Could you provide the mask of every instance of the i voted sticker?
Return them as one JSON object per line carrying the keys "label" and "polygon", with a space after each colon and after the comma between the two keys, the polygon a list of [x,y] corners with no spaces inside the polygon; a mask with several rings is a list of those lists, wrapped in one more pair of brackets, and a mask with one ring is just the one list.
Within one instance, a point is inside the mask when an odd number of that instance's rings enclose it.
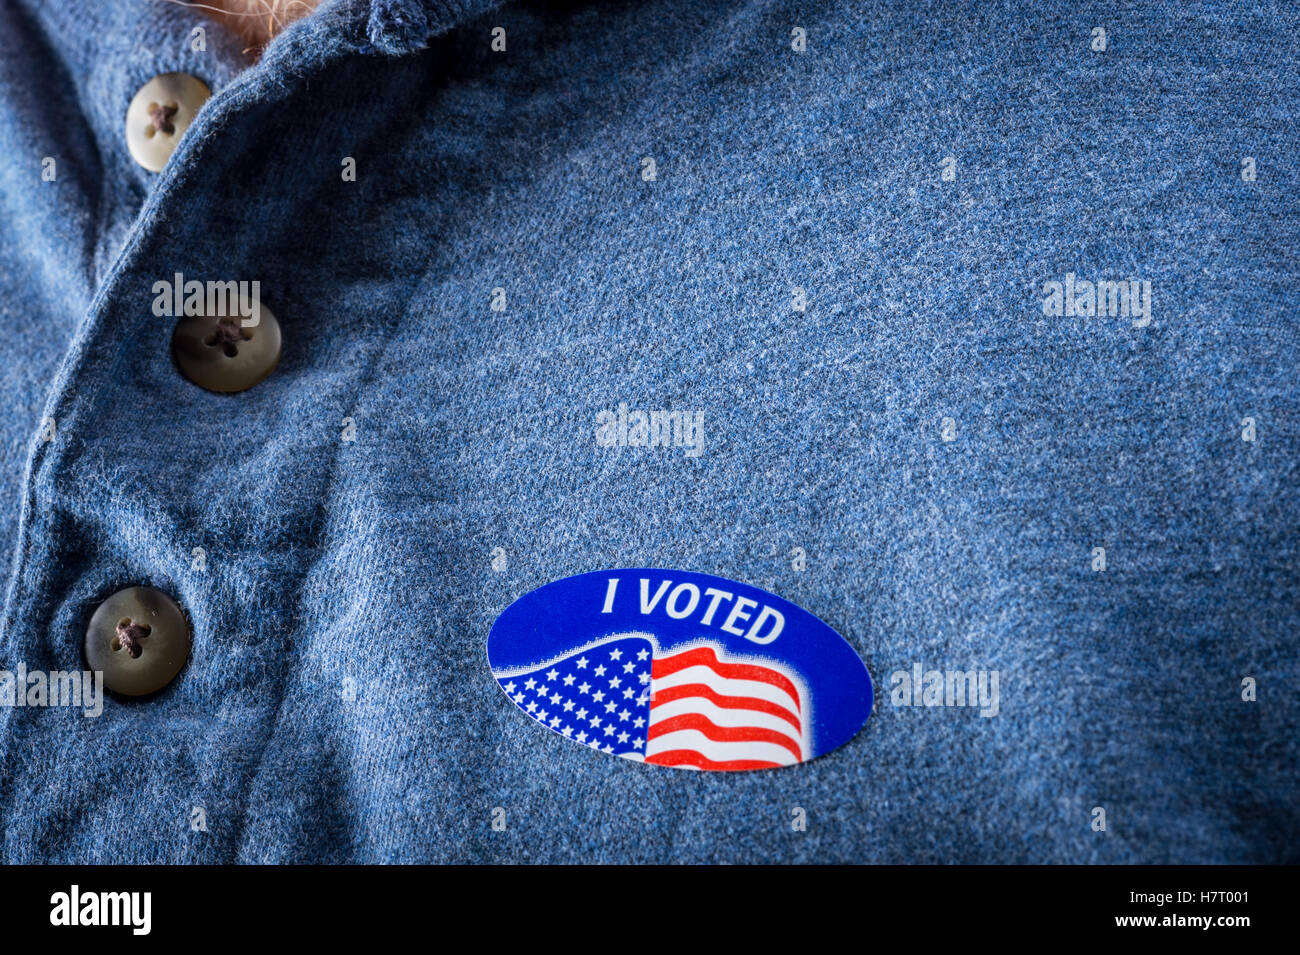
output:
{"label": "i voted sticker", "polygon": [[871,712],[873,693],[867,669],[851,646],[827,624],[801,607],[756,587],[705,574],[659,569],[627,569],[587,573],[551,582],[517,599],[497,619],[488,637],[487,652],[493,675],[510,700],[531,719],[566,738],[606,754],[662,766],[715,771],[766,769],[802,763],[843,745],[857,733]]}

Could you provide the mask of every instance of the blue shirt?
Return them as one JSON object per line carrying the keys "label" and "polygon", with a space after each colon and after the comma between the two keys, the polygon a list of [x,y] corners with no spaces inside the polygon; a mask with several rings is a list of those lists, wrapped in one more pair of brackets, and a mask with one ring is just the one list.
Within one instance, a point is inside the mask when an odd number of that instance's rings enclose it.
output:
{"label": "blue shirt", "polygon": [[[1179,3],[532,3],[334,0],[284,31],[256,62],[199,11],[147,0],[0,0],[0,545],[6,561],[0,668],[80,670],[86,621],[106,595],[140,583],[171,593],[191,617],[191,660],[165,691],[142,701],[109,696],[96,719],[67,708],[0,707],[0,808],[5,862],[754,861],[1299,862],[1296,639],[1300,630],[1297,361],[1300,26],[1294,6]],[[849,640],[876,681],[876,712],[849,745],[799,767],[750,773],[687,773],[604,757],[530,725],[496,686],[483,653],[489,627],[511,600],[549,581],[591,569],[679,567],[753,583],[814,612]],[[284,332],[279,367],[249,391],[215,395],[186,380],[171,359],[172,319],[153,314],[154,284],[175,276],[256,282]],[[196,75],[213,92],[160,174],[134,163],[122,131],[128,104],[145,81],[167,71]],[[899,676],[920,670],[998,672],[998,713],[912,703]],[[699,414],[698,446],[637,447],[599,439],[620,406]]]}

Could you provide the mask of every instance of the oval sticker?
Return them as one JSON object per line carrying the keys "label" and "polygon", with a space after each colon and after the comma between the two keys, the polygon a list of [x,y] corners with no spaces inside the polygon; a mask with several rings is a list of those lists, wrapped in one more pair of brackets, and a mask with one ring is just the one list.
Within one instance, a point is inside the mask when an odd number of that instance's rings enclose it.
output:
{"label": "oval sticker", "polygon": [[601,752],[651,764],[697,770],[728,771],[774,768],[807,761],[843,745],[857,733],[871,712],[873,695],[867,668],[849,644],[826,623],[796,605],[756,587],[710,575],[672,570],[628,569],[586,573],[551,582],[517,599],[498,617],[488,637],[487,655],[495,679],[510,699],[534,721],[567,738]]}

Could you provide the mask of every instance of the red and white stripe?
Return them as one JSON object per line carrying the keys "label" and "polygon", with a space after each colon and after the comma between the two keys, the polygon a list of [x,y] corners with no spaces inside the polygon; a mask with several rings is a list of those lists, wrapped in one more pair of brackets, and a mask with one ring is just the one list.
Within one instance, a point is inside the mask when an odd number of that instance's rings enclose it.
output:
{"label": "red and white stripe", "polygon": [[805,760],[804,705],[796,678],[776,665],[730,662],[712,645],[702,645],[657,658],[652,661],[651,700],[645,761],[653,764],[712,770],[748,770],[790,765]]}

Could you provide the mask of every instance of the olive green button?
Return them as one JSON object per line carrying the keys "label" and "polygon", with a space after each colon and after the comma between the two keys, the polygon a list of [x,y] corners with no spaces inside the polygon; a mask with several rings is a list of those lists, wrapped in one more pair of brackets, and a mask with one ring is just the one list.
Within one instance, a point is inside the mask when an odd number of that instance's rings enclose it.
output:
{"label": "olive green button", "polygon": [[167,594],[150,587],[133,587],[117,592],[101,603],[92,616],[85,635],[85,655],[90,670],[103,673],[104,686],[111,691],[128,696],[139,696],[155,692],[170,683],[184,666],[190,652],[190,636],[188,623],[182,610]]}
{"label": "olive green button", "polygon": [[156,76],[143,85],[133,98],[127,110],[125,135],[130,154],[142,167],[157,173],[163,168],[198,111],[211,95],[208,86],[193,76],[183,73],[168,73]]}
{"label": "olive green button", "polygon": [[172,339],[173,352],[178,367],[188,380],[208,390],[226,393],[243,391],[258,383],[274,369],[280,355],[281,333],[278,321],[264,304],[257,309],[256,325],[246,326],[240,316],[185,316],[176,323]]}

